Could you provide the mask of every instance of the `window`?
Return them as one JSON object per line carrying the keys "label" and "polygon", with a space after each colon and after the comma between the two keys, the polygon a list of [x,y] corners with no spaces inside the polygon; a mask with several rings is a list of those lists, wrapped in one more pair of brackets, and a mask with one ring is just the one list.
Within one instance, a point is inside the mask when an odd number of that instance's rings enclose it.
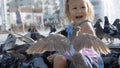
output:
{"label": "window", "polygon": [[15,0],[16,3],[18,0]]}
{"label": "window", "polygon": [[7,6],[9,6],[9,3],[7,3]]}
{"label": "window", "polygon": [[23,4],[20,4],[20,6],[23,6]]}

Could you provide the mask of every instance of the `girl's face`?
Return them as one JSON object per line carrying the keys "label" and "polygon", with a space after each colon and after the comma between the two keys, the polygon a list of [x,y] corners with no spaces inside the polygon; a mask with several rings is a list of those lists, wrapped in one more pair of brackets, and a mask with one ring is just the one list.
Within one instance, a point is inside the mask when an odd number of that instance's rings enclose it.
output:
{"label": "girl's face", "polygon": [[76,25],[80,24],[78,23],[86,19],[87,12],[88,10],[87,9],[87,5],[86,5],[84,0],[69,0],[68,4],[69,6],[69,12],[70,18],[74,23]]}

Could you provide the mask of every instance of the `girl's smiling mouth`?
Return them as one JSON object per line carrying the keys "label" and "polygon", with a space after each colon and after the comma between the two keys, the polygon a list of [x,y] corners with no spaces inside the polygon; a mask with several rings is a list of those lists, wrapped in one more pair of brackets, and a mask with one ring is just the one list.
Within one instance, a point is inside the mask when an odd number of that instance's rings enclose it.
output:
{"label": "girl's smiling mouth", "polygon": [[79,19],[83,17],[84,16],[77,16],[74,18]]}

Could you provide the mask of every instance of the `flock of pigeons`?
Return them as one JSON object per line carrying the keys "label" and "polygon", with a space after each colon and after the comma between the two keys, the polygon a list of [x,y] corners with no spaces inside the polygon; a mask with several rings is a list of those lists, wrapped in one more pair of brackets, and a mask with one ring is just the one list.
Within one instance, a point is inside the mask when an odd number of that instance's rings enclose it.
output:
{"label": "flock of pigeons", "polygon": [[[51,42],[58,41],[56,40],[64,42],[63,41],[65,42],[63,43],[60,42],[56,44],[60,44],[59,43],[63,45],[63,50],[64,48],[68,48],[69,49],[66,44],[69,44],[70,42],[66,40],[58,40],[62,38],[67,39],[63,37],[54,36],[54,40],[50,40],[53,39],[52,34],[49,38],[48,36],[47,38],[39,33],[36,28],[32,27],[30,27],[27,34],[23,36],[23,35],[11,32],[12,31],[8,31],[9,33],[9,34],[6,40],[3,44],[0,45],[0,68],[50,68],[45,65],[44,66],[44,62],[43,58],[44,58],[43,54],[28,54],[28,52],[31,52],[26,50],[33,45],[34,45],[35,42],[40,40],[40,39],[45,38],[43,41],[41,40],[41,42],[38,42],[38,44],[41,43],[42,42],[41,46],[42,44],[45,45],[49,45],[51,44],[46,44],[46,42],[49,42],[49,40],[52,45],[53,43]],[[104,18],[107,20],[107,22],[105,22],[105,24],[104,29],[100,28],[101,26],[100,27],[100,22],[102,22],[99,18],[98,20],[94,26],[95,28],[97,36],[101,39],[102,39],[106,36],[107,38],[107,35],[110,39],[110,37],[115,38],[119,38],[120,40],[119,33],[120,31],[117,30],[120,30],[120,25],[118,20],[115,21],[114,25],[110,25],[109,21],[107,19],[107,17]],[[118,63],[120,56],[119,58],[120,54],[120,53],[115,51],[112,51],[111,53],[107,55],[103,55],[102,57],[104,61],[105,67],[106,68],[118,68],[120,65],[119,61]],[[22,45],[16,44],[16,40],[18,39],[22,41],[26,43],[24,44],[20,44]],[[57,32],[59,33],[67,35],[66,32],[62,31],[63,32]],[[41,50],[45,48],[44,47],[40,49],[37,50]],[[16,37],[16,35],[18,35],[21,37]],[[97,32],[98,29],[99,32]],[[37,45],[36,43],[36,48],[37,46]],[[47,48],[50,49],[50,48],[51,47]],[[54,47],[53,51],[55,49]],[[62,48],[60,49],[61,51],[62,49]],[[106,31],[109,30],[108,32]],[[33,49],[35,50],[34,47]],[[118,25],[119,23],[119,27]],[[32,52],[34,52],[33,50]],[[51,64],[50,62],[49,64]],[[52,51],[52,48],[51,49]]]}
{"label": "flock of pigeons", "polygon": [[97,37],[101,39],[106,38],[107,41],[109,42],[108,40],[110,39],[110,43],[113,43],[114,42],[114,38],[120,39],[120,19],[116,19],[113,23],[114,24],[110,24],[109,20],[107,16],[105,16],[104,19],[104,27],[103,29],[100,23],[103,22],[101,19],[98,19],[95,24],[94,26],[96,33]]}
{"label": "flock of pigeons", "polygon": [[[37,31],[34,27],[31,27],[28,29],[28,33],[27,34],[23,36],[23,35],[16,33],[11,32],[13,31],[8,31],[9,34],[8,34],[7,38],[3,44],[0,44],[0,68],[46,68],[48,67],[44,65],[42,61],[44,60],[39,56],[42,56],[37,54],[31,55],[33,54],[27,54],[26,50],[37,41],[41,38],[43,38],[45,37],[38,32]],[[21,41],[26,43],[24,44],[20,44],[22,45],[16,44],[17,39],[21,40]],[[20,37],[17,37],[18,36]]]}

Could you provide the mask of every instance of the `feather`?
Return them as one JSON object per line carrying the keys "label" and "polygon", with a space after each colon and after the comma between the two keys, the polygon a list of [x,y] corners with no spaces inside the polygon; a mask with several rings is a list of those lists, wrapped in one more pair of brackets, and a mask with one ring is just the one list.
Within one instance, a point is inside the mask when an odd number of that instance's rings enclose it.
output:
{"label": "feather", "polygon": [[85,60],[82,55],[81,53],[75,53],[75,54],[71,56],[71,60],[73,64],[75,67],[76,68],[88,68],[88,66],[85,61]]}
{"label": "feather", "polygon": [[110,53],[110,49],[106,46],[104,42],[103,42],[98,38],[97,37],[90,34],[84,33],[82,34],[80,34],[73,39],[72,42],[74,46],[75,50],[79,51],[80,50],[84,48],[92,48],[96,51],[103,54],[107,54]]}
{"label": "feather", "polygon": [[68,40],[65,36],[57,34],[53,34],[49,35],[49,36],[42,39],[37,42],[26,51],[28,54],[41,53],[45,52],[46,51],[57,51],[61,53],[65,53],[65,52],[70,50],[70,43],[69,38]]}
{"label": "feather", "polygon": [[16,38],[26,43],[31,43],[32,45],[35,41],[34,40],[30,38],[17,33],[11,31],[7,31],[7,32],[16,37],[15,34],[21,36]]}

